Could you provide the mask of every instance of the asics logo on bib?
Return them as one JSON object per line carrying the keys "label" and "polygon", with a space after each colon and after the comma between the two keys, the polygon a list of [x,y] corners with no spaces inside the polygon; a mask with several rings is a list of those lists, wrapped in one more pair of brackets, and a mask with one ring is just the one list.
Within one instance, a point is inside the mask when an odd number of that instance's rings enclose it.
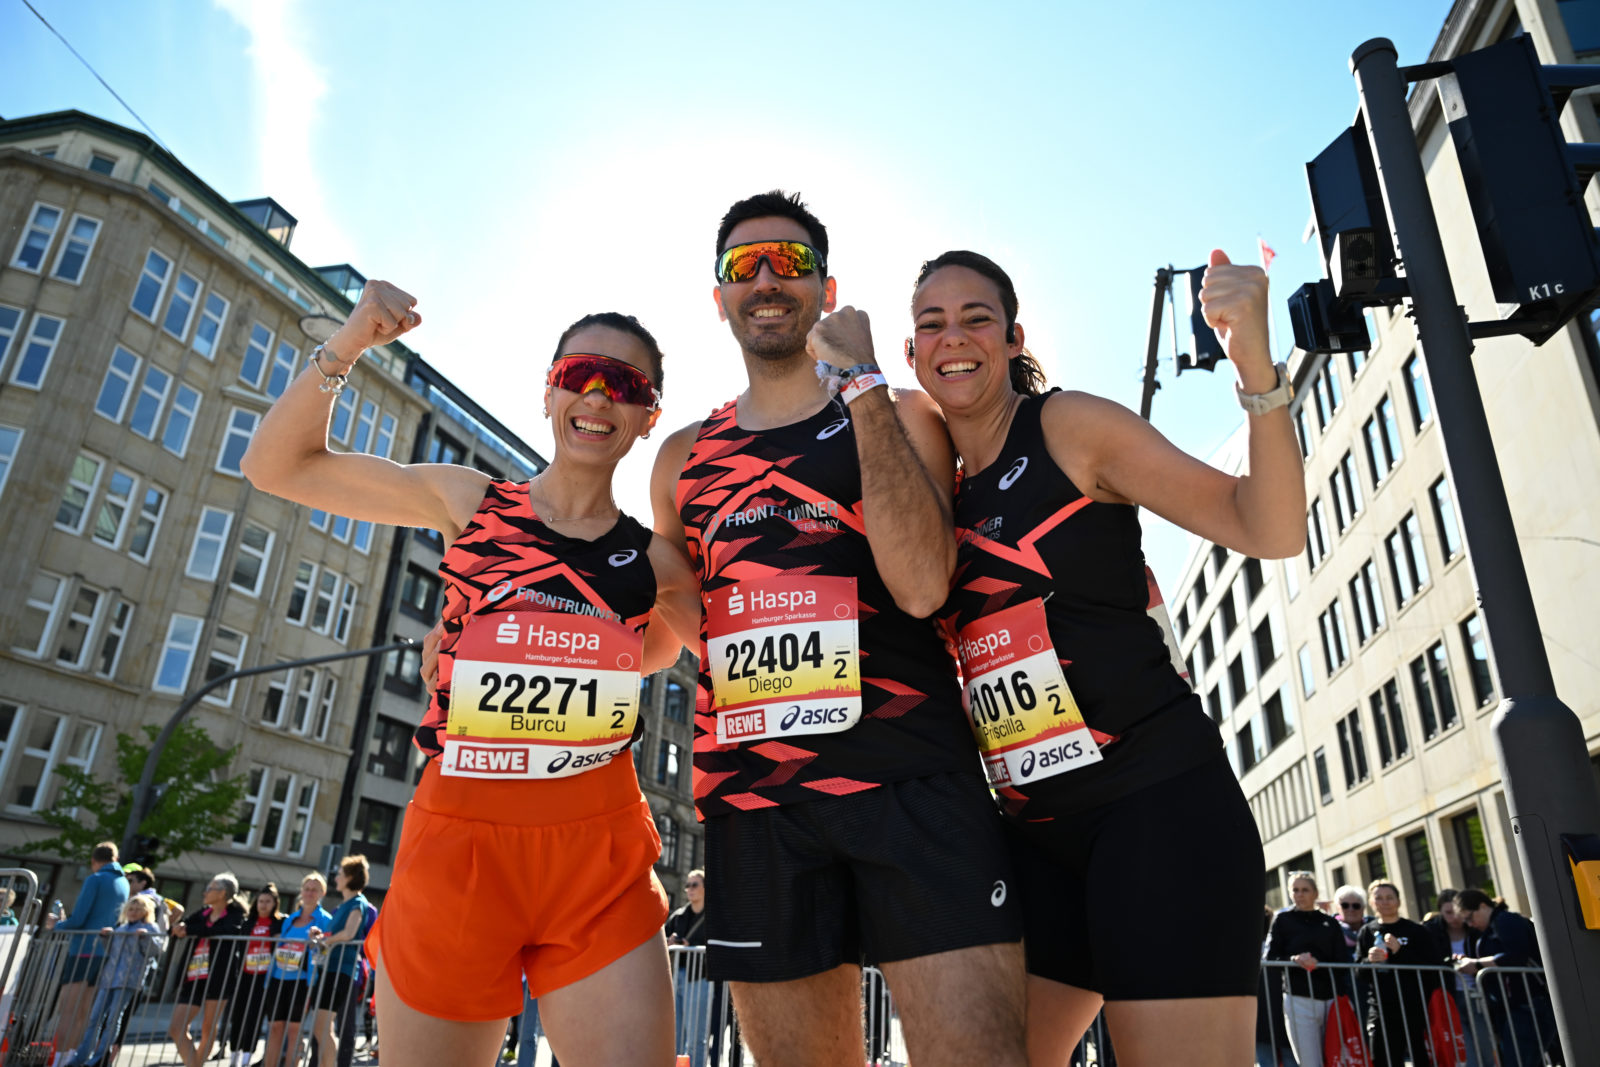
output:
{"label": "asics logo on bib", "polygon": [[843,723],[849,720],[848,708],[840,707],[803,709],[797,705],[792,707],[780,720],[780,729],[786,731],[797,725],[806,726],[825,725]]}
{"label": "asics logo on bib", "polygon": [[1018,459],[1000,480],[997,487],[1002,491],[1008,489],[1017,481],[1028,466],[1028,458],[1025,456]]}
{"label": "asics logo on bib", "polygon": [[599,635],[556,630],[543,625],[527,624],[525,640],[523,635],[524,626],[515,621],[515,616],[509,616],[497,626],[496,642],[502,644],[523,644],[544,648],[552,648],[570,652],[587,651],[598,651],[600,646]]}
{"label": "asics logo on bib", "polygon": [[1035,768],[1036,760],[1035,753],[1029,751],[1024,757],[1019,768],[1019,776],[1025,779],[1031,776]]}
{"label": "asics logo on bib", "polygon": [[1030,751],[1025,756],[1019,769],[1020,777],[1024,779],[1029,778],[1036,769],[1042,772],[1052,767],[1078,759],[1085,754],[1081,741],[1074,739],[1037,753],[1037,766],[1034,752]]}
{"label": "asics logo on bib", "polygon": [[841,419],[823,428],[816,436],[816,440],[825,440],[835,435],[849,425],[849,419]]}
{"label": "asics logo on bib", "polygon": [[1008,629],[1001,629],[993,633],[987,634],[973,640],[963,638],[958,640],[960,657],[964,662],[974,660],[981,656],[991,654],[1001,648],[1011,645],[1011,637]]}
{"label": "asics logo on bib", "polygon": [[608,557],[608,563],[614,567],[622,567],[634,561],[638,556],[637,550],[631,550],[614,554]]}
{"label": "asics logo on bib", "polygon": [[1007,890],[1006,883],[1002,880],[997,880],[992,891],[990,899],[992,906],[997,908],[1004,905],[1007,895]]}
{"label": "asics logo on bib", "polygon": [[600,766],[609,763],[616,753],[612,751],[604,751],[580,753],[576,754],[570,751],[562,751],[547,765],[547,772],[553,774],[568,768],[578,770]]}

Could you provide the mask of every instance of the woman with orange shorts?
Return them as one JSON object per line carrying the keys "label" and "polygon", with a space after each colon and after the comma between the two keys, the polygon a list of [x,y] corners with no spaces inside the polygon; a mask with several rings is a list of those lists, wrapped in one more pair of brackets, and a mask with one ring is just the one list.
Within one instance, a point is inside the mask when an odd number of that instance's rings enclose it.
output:
{"label": "woman with orange shorts", "polygon": [[447,588],[437,690],[415,738],[429,759],[406,817],[389,893],[367,944],[377,966],[376,996],[385,1067],[494,1062],[509,1018],[522,1010],[524,974],[553,1045],[566,1065],[672,1063],[672,991],[661,930],[668,907],[652,869],[661,846],[626,750],[637,739],[639,676],[673,663],[686,636],[698,638],[699,604],[693,577],[678,552],[617,509],[610,496],[614,467],[657,418],[662,354],[638,320],[614,313],[586,316],[562,334],[544,394],[556,444],[550,467],[524,484],[500,481],[467,467],[439,464],[400,465],[371,455],[331,453],[325,435],[336,395],[364,349],[394,340],[420,323],[413,298],[389,283],[369,281],[354,311],[262,421],[245,458],[244,471],[257,487],[308,506],[367,521],[438,529],[448,545],[440,571]]}

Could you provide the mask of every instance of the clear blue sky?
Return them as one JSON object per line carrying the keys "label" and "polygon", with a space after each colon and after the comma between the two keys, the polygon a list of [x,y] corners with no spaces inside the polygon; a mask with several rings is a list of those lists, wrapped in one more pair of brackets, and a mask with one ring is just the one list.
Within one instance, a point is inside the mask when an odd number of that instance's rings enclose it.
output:
{"label": "clear blue sky", "polygon": [[[33,2],[196,173],[231,200],[270,194],[301,219],[293,250],[315,265],[343,261],[412,289],[426,320],[413,345],[537,447],[549,451],[538,386],[557,333],[580,314],[609,308],[637,313],[668,351],[665,427],[693,420],[743,387],[737,351],[709,300],[715,223],[730,201],[775,186],[800,190],[829,227],[841,299],[870,311],[880,354],[900,384],[914,384],[897,355],[908,321],[909,286],[920,261],[955,246],[993,255],[1016,279],[1030,344],[1054,382],[1137,405],[1154,268],[1200,264],[1214,245],[1254,263],[1258,232],[1280,254],[1271,271],[1280,348],[1289,342],[1283,298],[1321,271],[1313,249],[1299,242],[1309,213],[1302,166],[1348,124],[1357,105],[1346,59],[1368,37],[1393,38],[1404,63],[1424,60],[1450,6],[1447,0],[1353,0],[1343,3],[923,3],[825,5],[475,4],[173,0],[149,5]],[[137,124],[18,0],[0,0],[0,114],[8,118],[70,108]],[[1176,380],[1166,359],[1153,421],[1182,447],[1205,457],[1240,423],[1229,367]],[[1164,588],[1177,582],[1187,537],[1152,521],[1146,548]],[[618,502],[645,516],[648,446],[623,465]]]}

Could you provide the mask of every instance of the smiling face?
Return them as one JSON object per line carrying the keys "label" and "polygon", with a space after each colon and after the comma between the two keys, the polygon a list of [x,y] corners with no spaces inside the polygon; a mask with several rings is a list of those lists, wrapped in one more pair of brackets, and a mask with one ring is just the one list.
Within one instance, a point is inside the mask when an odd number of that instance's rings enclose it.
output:
{"label": "smiling face", "polygon": [[1023,350],[1023,334],[1020,325],[1014,327],[1014,340],[1008,342],[999,288],[993,281],[968,267],[951,265],[935,270],[916,291],[913,300],[914,370],[921,386],[946,412],[963,410],[987,399],[1010,392],[1010,360]]}
{"label": "smiling face", "polygon": [[[627,454],[634,442],[654,426],[660,414],[641,405],[614,401],[598,388],[581,393],[547,386],[546,397],[558,453],[564,452],[568,458],[596,464],[614,464]],[[642,342],[631,334],[605,326],[596,325],[584,328],[571,335],[562,347],[560,355],[585,354],[605,356],[625,362],[648,377],[653,373],[650,352]]]}
{"label": "smiling face", "polygon": [[[744,353],[769,362],[780,362],[804,355],[807,334],[825,312],[834,310],[836,289],[834,280],[815,273],[795,279],[776,275],[768,262],[762,262],[756,277],[748,281],[723,283],[713,291],[721,319],[727,322]],[[735,246],[760,241],[794,241],[808,243],[811,239],[804,226],[790,218],[764,217],[742,221],[730,231],[721,251]]]}

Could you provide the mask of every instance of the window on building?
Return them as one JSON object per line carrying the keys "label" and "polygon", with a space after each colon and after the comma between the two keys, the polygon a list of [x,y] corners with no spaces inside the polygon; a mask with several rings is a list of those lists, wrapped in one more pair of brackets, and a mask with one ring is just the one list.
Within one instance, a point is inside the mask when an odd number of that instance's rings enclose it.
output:
{"label": "window on building", "polygon": [[65,620],[60,628],[55,659],[58,665],[77,670],[86,667],[91,652],[90,635],[98,622],[105,598],[101,591],[79,582],[72,591]]}
{"label": "window on building", "polygon": [[1315,378],[1313,392],[1320,430],[1325,431],[1333,416],[1342,404],[1342,399],[1336,367],[1332,357],[1324,361]]}
{"label": "window on building", "polygon": [[1302,644],[1298,651],[1298,662],[1303,695],[1309,698],[1315,691],[1315,678],[1311,652],[1309,644]]}
{"label": "window on building", "polygon": [[1462,543],[1456,521],[1453,500],[1447,477],[1441,476],[1430,488],[1430,500],[1438,534],[1441,553],[1446,562],[1455,558],[1462,551]]}
{"label": "window on building", "polygon": [[302,856],[305,852],[319,784],[316,780],[301,778],[295,796],[295,803],[291,821],[287,853],[292,856]]}
{"label": "window on building", "polygon": [[20,813],[31,813],[48,807],[47,796],[65,721],[63,716],[31,708],[24,712],[18,765],[12,773],[12,783],[5,793],[7,810]]}
{"label": "window on building", "polygon": [[265,818],[259,838],[260,851],[271,852],[279,851],[283,846],[286,826],[288,822],[290,800],[294,789],[295,776],[291,773],[279,771],[274,776],[267,795],[268,800]]}
{"label": "window on building", "polygon": [[274,399],[280,398],[294,376],[295,368],[299,360],[299,353],[293,345],[280,340],[274,355],[265,392],[270,397]]}
{"label": "window on building", "polygon": [[679,824],[671,816],[664,813],[657,816],[657,829],[662,842],[661,855],[657,865],[668,871],[676,871],[679,865],[681,841]]}
{"label": "window on building", "polygon": [[1246,671],[1242,652],[1230,661],[1227,670],[1232,701],[1235,706],[1243,699],[1250,689],[1250,685]]}
{"label": "window on building", "polygon": [[107,622],[101,637],[95,672],[102,677],[115,678],[133,612],[133,605],[125,600],[118,599],[109,612]]}
{"label": "window on building", "polygon": [[1310,426],[1310,416],[1303,403],[1295,413],[1294,420],[1296,433],[1303,459],[1308,459],[1314,454],[1314,440]]}
{"label": "window on building", "polygon": [[251,767],[248,773],[246,793],[242,802],[240,817],[240,828],[232,838],[232,845],[237,848],[248,848],[260,819],[265,788],[266,772],[262,767]]}
{"label": "window on building", "polygon": [[179,272],[173,287],[173,291],[162,320],[162,329],[181,342],[186,339],[202,287],[200,279],[186,272]]}
{"label": "window on building", "polygon": [[1355,459],[1352,452],[1347,451],[1329,478],[1330,494],[1333,503],[1335,518],[1339,532],[1343,533],[1361,512],[1364,503],[1359,485]]}
{"label": "window on building", "polygon": [[41,388],[62,332],[63,320],[40,313],[35,313],[27,335],[21,344],[19,354],[12,368],[11,381],[16,384],[33,389]]}
{"label": "window on building", "polygon": [[1244,774],[1253,768],[1265,754],[1263,740],[1257,735],[1256,724],[1253,716],[1236,732],[1236,743],[1238,755],[1240,774]]}
{"label": "window on building", "polygon": [[368,745],[367,773],[395,781],[405,781],[410,760],[412,728],[403,722],[380,714],[375,719],[374,729]]}
{"label": "window on building", "polygon": [[121,423],[142,359],[118,344],[114,349],[95,404],[96,413],[114,422]]}
{"label": "window on building", "polygon": [[1449,820],[1449,826],[1462,876],[1462,886],[1479,888],[1492,897],[1496,895],[1486,838],[1480,817],[1476,811],[1470,811]]}
{"label": "window on building", "polygon": [[1231,635],[1238,625],[1238,615],[1231,589],[1224,594],[1219,603],[1219,611],[1221,618],[1224,635]]}
{"label": "window on building", "polygon": [[1430,576],[1419,525],[1414,512],[1409,512],[1399,526],[1385,538],[1386,552],[1399,606],[1404,607],[1429,581]]}
{"label": "window on building", "polygon": [[1333,794],[1325,749],[1320,747],[1315,750],[1313,759],[1320,799],[1323,806],[1333,802]]}
{"label": "window on building", "polygon": [[185,455],[201,399],[201,392],[179,381],[175,388],[171,405],[168,409],[165,426],[162,432],[162,442],[165,449],[181,458]]}
{"label": "window on building", "polygon": [[341,643],[347,643],[358,596],[358,585],[346,579],[341,592],[339,606],[333,628],[333,637]]}
{"label": "window on building", "polygon": [[1214,663],[1216,659],[1216,643],[1213,631],[1212,619],[1207,619],[1200,634],[1199,643],[1203,657],[1207,662]]}
{"label": "window on building", "polygon": [[319,673],[313,668],[302,668],[298,673],[299,684],[295,690],[290,710],[289,728],[295,732],[304,735],[310,732],[312,720],[312,709],[316,701],[319,683]]}
{"label": "window on building", "polygon": [[113,173],[117,161],[115,157],[96,151],[92,151],[88,167],[92,171],[109,177]]}
{"label": "window on building", "polygon": [[1392,678],[1368,697],[1380,758],[1380,765],[1386,767],[1409,754],[1409,743],[1403,717],[1396,680]]}
{"label": "window on building", "polygon": [[1264,672],[1279,656],[1281,643],[1276,637],[1274,631],[1274,619],[1269,613],[1255,629],[1253,636],[1258,672]]}
{"label": "window on building", "polygon": [[422,685],[420,677],[421,665],[420,649],[406,648],[385,653],[385,688],[407,695],[416,695],[422,693]]}
{"label": "window on building", "polygon": [[[247,640],[246,635],[219,625],[210,644],[204,681],[208,683],[241,668]],[[231,706],[238,681],[231,681],[205,696],[206,702],[222,706]]]}
{"label": "window on building", "polygon": [[37,570],[30,578],[29,591],[25,600],[18,625],[16,650],[32,657],[42,657],[59,619],[58,613],[63,604],[67,584],[63,578]]}
{"label": "window on building", "polygon": [[24,431],[20,428],[0,424],[0,493],[3,493],[4,487],[8,479],[10,469],[15,459]]}
{"label": "window on building", "polygon": [[338,680],[330,671],[324,679],[313,732],[317,740],[326,740],[334,711],[338,684]]}
{"label": "window on building", "polygon": [[269,564],[274,535],[270,528],[246,520],[240,539],[235,557],[229,585],[253,597],[260,594]]}
{"label": "window on building", "polygon": [[678,786],[679,762],[679,745],[662,739],[659,743],[657,767],[655,777],[658,783],[674,788]]}
{"label": "window on building", "polygon": [[1224,717],[1224,711],[1220,691],[1221,687],[1220,683],[1211,688],[1206,695],[1206,705],[1208,713],[1215,723],[1220,725]]}
{"label": "window on building", "polygon": [[336,594],[339,582],[339,574],[323,567],[318,577],[314,589],[311,608],[310,627],[320,633],[328,633],[332,621]]}
{"label": "window on building", "polygon": [[392,862],[401,812],[399,807],[363,797],[359,802],[352,832],[350,852],[366,856],[373,863],[388,864]]}
{"label": "window on building", "polygon": [[240,379],[251,388],[260,391],[266,370],[275,334],[263,324],[256,322],[252,327],[240,369]]}
{"label": "window on building", "polygon": [[1386,861],[1381,847],[1363,854],[1361,858],[1361,864],[1366,873],[1366,880],[1370,882],[1388,878]]}
{"label": "window on building", "polygon": [[141,562],[149,562],[168,497],[166,490],[147,484],[142,495],[139,512],[134,522],[133,533],[129,540],[129,556]]}
{"label": "window on building", "polygon": [[1349,712],[1337,722],[1337,732],[1344,775],[1347,790],[1368,779],[1370,775],[1364,745],[1360,715],[1358,709]]}
{"label": "window on building", "polygon": [[1496,700],[1496,692],[1488,656],[1486,640],[1480,618],[1475,612],[1460,624],[1460,630],[1469,668],[1469,675],[1472,682],[1474,698],[1478,707],[1484,707]]}
{"label": "window on building", "polygon": [[1263,590],[1265,578],[1262,564],[1259,559],[1247,557],[1243,564],[1242,572],[1245,577],[1245,587],[1249,601],[1253,602],[1255,598]]}
{"label": "window on building", "polygon": [[148,253],[130,303],[131,309],[151,322],[155,321],[157,308],[165,291],[172,269],[172,261],[152,248]]}
{"label": "window on building", "polygon": [[11,261],[11,266],[33,273],[40,273],[45,256],[63,217],[63,211],[59,208],[43,203],[35,203],[27,224]]}
{"label": "window on building", "polygon": [[1412,898],[1416,903],[1415,908],[1430,908],[1437,897],[1437,887],[1434,876],[1431,855],[1425,832],[1419,831],[1404,838],[1402,844],[1411,881]]}
{"label": "window on building", "polygon": [[439,431],[430,444],[428,461],[434,463],[461,464],[465,461],[466,450],[463,445]]}
{"label": "window on building", "polygon": [[1393,405],[1387,393],[1379,403],[1373,414],[1363,425],[1363,435],[1374,488],[1380,485],[1404,455],[1394,418]]}
{"label": "window on building", "polygon": [[1261,718],[1265,726],[1265,735],[1268,751],[1274,749],[1290,737],[1295,730],[1292,708],[1281,690],[1272,694],[1263,702]]}
{"label": "window on building", "polygon": [[1319,617],[1319,628],[1325,660],[1326,671],[1330,677],[1349,659],[1349,643],[1341,603],[1336,598]]}
{"label": "window on building", "polygon": [[225,435],[218,453],[215,469],[221,473],[242,476],[240,463],[261,418],[258,413],[239,408],[233,408],[230,413]]}
{"label": "window on building", "polygon": [[202,356],[208,359],[214,358],[229,307],[229,301],[214,292],[207,295],[201,309],[198,326],[195,331],[191,347]]}
{"label": "window on building", "polygon": [[1430,678],[1433,684],[1433,693],[1438,703],[1439,721],[1441,730],[1448,730],[1456,724],[1458,717],[1449,670],[1446,648],[1442,640],[1431,645],[1426,655]]}
{"label": "window on building", "polygon": [[679,683],[669,678],[666,683],[666,691],[664,711],[665,717],[673,722],[684,723],[689,722],[689,711],[691,700],[687,689]]}
{"label": "window on building", "polygon": [[1420,431],[1431,417],[1430,397],[1422,360],[1419,355],[1414,354],[1403,363],[1403,373],[1414,431]]}
{"label": "window on building", "polygon": [[103,468],[102,461],[86,453],[80,453],[74,460],[59,502],[55,520],[56,527],[76,535],[83,534],[89,512],[89,505],[98,488]]}
{"label": "window on building", "polygon": [[442,582],[437,576],[415,565],[410,565],[402,582],[400,606],[409,614],[430,624],[437,620],[439,599],[442,592]]}
{"label": "window on building", "polygon": [[1354,613],[1359,645],[1365,645],[1386,623],[1382,592],[1375,563],[1370,557],[1349,581],[1349,589],[1355,609]]}
{"label": "window on building", "polygon": [[52,277],[76,285],[81,281],[101,228],[100,220],[76,214],[72,219],[51,271]]}
{"label": "window on building", "polygon": [[270,675],[270,681],[265,693],[261,717],[262,725],[280,728],[283,724],[287,693],[290,680],[289,673],[275,672]]}
{"label": "window on building", "polygon": [[172,383],[172,375],[152,363],[147,363],[139,392],[135,395],[129,421],[129,428],[146,439],[154,439],[160,414],[165,405]]}
{"label": "window on building", "polygon": [[158,662],[153,688],[160,692],[181,693],[186,692],[199,641],[203,619],[183,614],[174,614],[169,621],[169,626]]}
{"label": "window on building", "polygon": [[23,314],[21,309],[5,305],[0,305],[0,370],[4,370],[6,357],[13,347],[13,342],[20,327]]}
{"label": "window on building", "polygon": [[347,385],[336,397],[330,421],[329,435],[331,439],[343,444],[348,443],[354,422],[354,417],[359,395],[357,391]]}
{"label": "window on building", "polygon": [[1320,496],[1314,499],[1308,513],[1308,541],[1310,568],[1314,571],[1328,555],[1330,548],[1330,543],[1324,506]]}
{"label": "window on building", "polygon": [[233,517],[231,512],[208,506],[203,508],[192,545],[185,571],[188,576],[206,581],[214,581],[218,575]]}

